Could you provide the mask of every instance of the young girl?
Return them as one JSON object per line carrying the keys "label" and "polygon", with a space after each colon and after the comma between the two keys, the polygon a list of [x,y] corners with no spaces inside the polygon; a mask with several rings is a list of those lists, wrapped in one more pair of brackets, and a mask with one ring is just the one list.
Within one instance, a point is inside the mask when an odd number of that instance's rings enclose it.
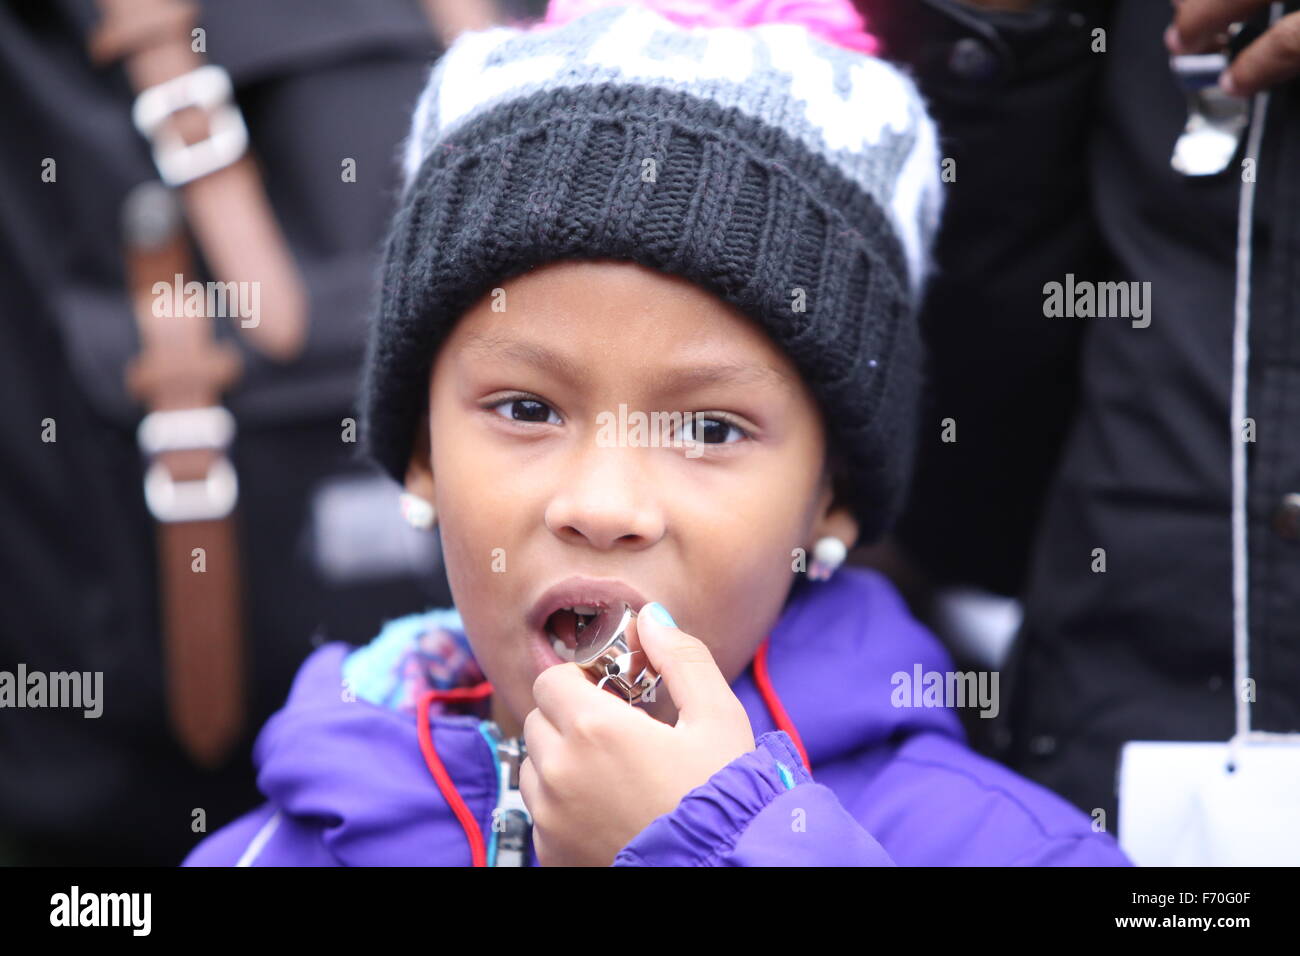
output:
{"label": "young girl", "polygon": [[[418,105],[405,155],[406,190],[389,240],[380,310],[372,331],[362,403],[368,449],[405,488],[408,521],[439,529],[455,607],[392,620],[369,646],[324,645],[304,663],[285,706],[265,726],[255,748],[266,804],[201,842],[189,865],[648,865],[1125,864],[1115,842],[1073,806],[967,749],[957,714],[934,689],[953,677],[953,664],[879,574],[837,565],[858,540],[876,540],[894,520],[909,470],[921,348],[913,319],[940,204],[936,136],[912,83],[881,61],[849,1],[797,4],[798,22],[779,22],[780,2],[554,5],[542,27],[465,34],[439,62]],[[572,661],[580,621],[623,600],[637,610],[638,640],[662,679],[652,699],[633,705],[597,685]],[[904,690],[912,675],[927,675],[925,695]]]}

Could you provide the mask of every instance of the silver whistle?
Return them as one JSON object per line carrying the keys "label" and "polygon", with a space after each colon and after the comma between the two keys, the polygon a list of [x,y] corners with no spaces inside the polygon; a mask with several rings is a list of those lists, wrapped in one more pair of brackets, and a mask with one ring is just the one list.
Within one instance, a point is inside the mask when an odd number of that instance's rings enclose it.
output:
{"label": "silver whistle", "polygon": [[631,704],[653,700],[653,692],[660,678],[641,648],[636,631],[637,613],[624,601],[604,609],[578,634],[574,660],[586,673],[597,681],[597,686],[619,694]]}

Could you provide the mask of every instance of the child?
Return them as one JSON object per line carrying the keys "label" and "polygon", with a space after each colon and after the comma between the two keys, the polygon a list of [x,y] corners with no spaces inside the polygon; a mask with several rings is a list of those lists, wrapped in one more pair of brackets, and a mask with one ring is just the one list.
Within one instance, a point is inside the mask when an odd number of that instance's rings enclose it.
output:
{"label": "child", "polygon": [[[406,191],[389,240],[379,316],[372,330],[362,399],[367,448],[407,490],[406,517],[422,528],[438,522],[455,607],[390,621],[368,646],[324,645],[304,663],[285,706],[263,729],[255,747],[266,804],[201,842],[187,865],[653,865],[1126,864],[1114,841],[1063,800],[968,750],[956,712],[932,694],[901,693],[900,675],[951,673],[954,665],[879,574],[837,566],[858,540],[877,540],[896,515],[910,465],[921,348],[913,319],[940,205],[936,135],[911,82],[880,60],[849,1],[799,4],[799,23],[762,23],[780,3],[678,3],[636,6],[554,5],[543,27],[464,34],[439,63],[418,105],[405,154]],[[634,707],[592,682],[572,660],[580,616],[625,599],[637,611],[639,641],[663,679],[652,700]],[[645,435],[646,417],[677,412],[666,434]]]}

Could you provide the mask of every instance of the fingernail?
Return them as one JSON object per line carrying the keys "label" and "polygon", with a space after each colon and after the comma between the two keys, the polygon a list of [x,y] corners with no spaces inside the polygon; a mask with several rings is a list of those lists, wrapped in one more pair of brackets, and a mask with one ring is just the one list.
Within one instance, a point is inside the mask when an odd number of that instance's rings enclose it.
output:
{"label": "fingernail", "polygon": [[1181,55],[1183,51],[1177,28],[1171,23],[1164,33],[1164,44],[1170,52],[1175,55]]}
{"label": "fingernail", "polygon": [[676,623],[670,614],[664,606],[658,602],[651,602],[642,609],[642,613],[648,613],[658,622],[669,627],[677,627]]}
{"label": "fingernail", "polygon": [[1240,92],[1237,84],[1229,71],[1225,69],[1218,79],[1218,84],[1223,91],[1229,95],[1234,96],[1239,96]]}

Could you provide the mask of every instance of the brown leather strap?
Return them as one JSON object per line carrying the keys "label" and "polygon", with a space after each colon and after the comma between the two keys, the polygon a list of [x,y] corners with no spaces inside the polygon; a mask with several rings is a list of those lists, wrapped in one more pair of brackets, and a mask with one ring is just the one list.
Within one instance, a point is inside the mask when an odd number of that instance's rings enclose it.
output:
{"label": "brown leather strap", "polygon": [[[288,361],[301,352],[307,333],[307,297],[297,267],[273,213],[252,155],[246,151],[239,160],[184,184],[181,189],[189,224],[215,279],[258,284],[260,304],[256,324],[244,316],[234,323],[258,350],[277,360]],[[123,59],[126,73],[138,94],[207,65],[206,55],[193,50],[191,32],[197,22],[198,6],[186,0],[97,0],[104,18],[88,43],[92,58],[99,65]],[[167,121],[187,145],[206,139],[211,131],[209,113],[192,105],[174,112]]]}
{"label": "brown leather strap", "polygon": [[184,0],[176,0],[161,7],[150,4],[120,4],[114,6],[112,18],[107,17],[107,4],[100,3],[106,15],[88,44],[92,62],[103,64],[114,62],[131,52],[171,39],[178,35],[189,35],[197,22],[199,14],[198,4]]}
{"label": "brown leather strap", "polygon": [[[168,713],[173,732],[196,763],[208,768],[223,764],[244,727],[246,679],[237,544],[233,523],[229,519],[158,524],[159,581],[166,599],[163,609],[165,633],[173,637],[167,644],[166,669]],[[206,570],[196,571],[196,549],[202,549]]]}
{"label": "brown leather strap", "polygon": [[[244,723],[245,696],[244,647],[239,561],[233,514],[189,520],[168,520],[157,513],[159,576],[168,718],[175,736],[196,763],[207,768],[221,765],[238,739]],[[222,395],[242,370],[238,351],[213,339],[213,319],[206,315],[186,315],[185,277],[193,274],[193,265],[174,196],[159,183],[141,185],[128,198],[126,213],[126,256],[129,289],[142,349],[126,370],[128,387],[152,414],[216,408]],[[193,431],[151,456],[149,473],[173,489],[200,482],[225,462],[225,450]]]}

